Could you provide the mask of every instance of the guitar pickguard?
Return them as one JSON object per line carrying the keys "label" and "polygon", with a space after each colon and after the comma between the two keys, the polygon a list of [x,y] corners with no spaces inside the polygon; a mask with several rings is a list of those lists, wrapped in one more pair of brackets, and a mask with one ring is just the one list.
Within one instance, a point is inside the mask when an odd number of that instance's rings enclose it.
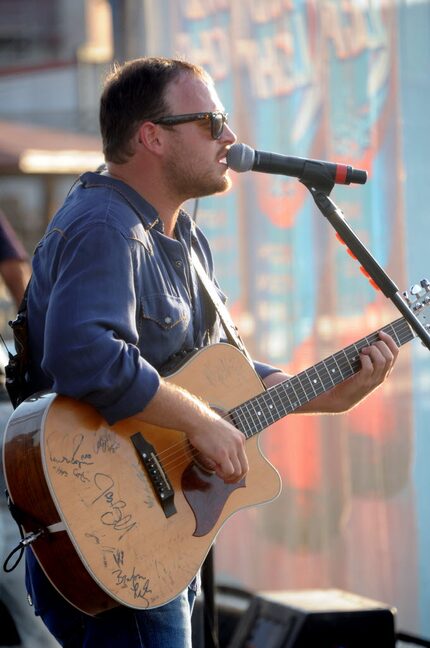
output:
{"label": "guitar pickguard", "polygon": [[226,502],[231,493],[237,489],[246,487],[245,479],[233,484],[227,484],[214,473],[209,473],[193,462],[185,470],[182,476],[182,488],[184,496],[192,510],[196,521],[196,527],[193,535],[197,537],[203,536],[210,532],[214,527],[218,520]]}

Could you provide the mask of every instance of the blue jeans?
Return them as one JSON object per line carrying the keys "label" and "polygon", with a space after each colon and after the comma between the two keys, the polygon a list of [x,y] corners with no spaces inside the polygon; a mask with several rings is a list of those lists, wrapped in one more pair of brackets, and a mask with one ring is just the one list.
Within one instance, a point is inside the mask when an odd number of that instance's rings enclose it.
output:
{"label": "blue jeans", "polygon": [[26,550],[26,582],[28,591],[33,601],[35,613],[40,616],[50,631],[64,648],[191,648],[191,614],[197,592],[190,587],[169,603],[161,607],[149,610],[136,610],[122,606],[115,608],[96,617],[89,616],[81,612],[71,605],[58,593],[45,576],[31,550]]}

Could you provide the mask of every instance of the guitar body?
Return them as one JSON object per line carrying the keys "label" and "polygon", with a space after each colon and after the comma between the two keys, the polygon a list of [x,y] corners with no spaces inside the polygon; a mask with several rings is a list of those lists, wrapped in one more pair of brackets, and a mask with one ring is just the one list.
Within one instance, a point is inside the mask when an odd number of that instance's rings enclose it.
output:
{"label": "guitar body", "polygon": [[[200,466],[183,432],[146,424],[133,416],[110,427],[92,406],[53,393],[41,393],[24,401],[13,413],[5,431],[3,464],[10,498],[20,511],[25,534],[39,534],[31,547],[47,577],[68,601],[83,612],[94,615],[122,604],[137,609],[156,608],[173,599],[193,580],[224,522],[238,510],[274,499],[281,490],[280,475],[259,450],[258,433],[360,370],[359,351],[380,339],[377,330],[315,365],[267,390],[244,356],[233,345],[217,344],[198,351],[168,380],[208,402],[213,409],[229,415],[246,436],[249,471],[240,483],[229,485]],[[414,313],[429,328],[426,310],[430,304],[430,282],[424,280],[412,288]],[[383,328],[401,346],[415,336],[405,318],[400,318]]]}
{"label": "guitar body", "polygon": [[[191,448],[182,432],[145,424],[132,416],[110,427],[92,406],[55,394],[40,394],[26,400],[13,413],[7,427],[4,446],[4,470],[11,500],[24,512],[24,530],[26,534],[49,526],[51,531],[39,537],[31,546],[41,566],[52,583],[69,602],[86,613],[93,615],[121,604],[138,609],[157,607],[171,600],[190,583],[197,572],[224,522],[239,509],[271,500],[280,493],[280,475],[261,453],[256,435],[246,440],[250,469],[245,480],[233,485],[226,484],[215,475],[204,470],[194,460]],[[199,351],[167,379],[204,399],[216,410],[226,412],[264,391],[260,379],[239,351],[228,344],[217,344]],[[136,437],[145,441],[144,456],[151,447],[156,457],[154,473],[161,467],[154,478],[134,442]],[[166,484],[174,493],[169,506],[162,506]]]}

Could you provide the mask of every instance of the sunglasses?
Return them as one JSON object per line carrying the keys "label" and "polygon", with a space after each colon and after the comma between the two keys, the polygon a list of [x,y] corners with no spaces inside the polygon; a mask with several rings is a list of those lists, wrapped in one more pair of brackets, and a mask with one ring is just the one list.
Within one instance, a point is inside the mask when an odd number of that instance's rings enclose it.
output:
{"label": "sunglasses", "polygon": [[213,112],[205,112],[184,114],[180,115],[166,116],[153,121],[154,124],[167,125],[171,126],[196,121],[205,120],[210,121],[211,131],[211,135],[214,140],[219,139],[221,136],[224,128],[224,124],[228,123],[228,114],[220,111]]}

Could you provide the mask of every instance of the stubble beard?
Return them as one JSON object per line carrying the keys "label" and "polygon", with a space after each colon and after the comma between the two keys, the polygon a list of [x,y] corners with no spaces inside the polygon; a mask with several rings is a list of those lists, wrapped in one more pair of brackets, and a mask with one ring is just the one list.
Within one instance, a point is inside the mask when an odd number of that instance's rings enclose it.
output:
{"label": "stubble beard", "polygon": [[219,193],[223,193],[230,189],[232,183],[230,178],[226,174],[221,175],[213,173],[196,170],[196,165],[185,165],[181,164],[175,159],[171,159],[166,166],[166,175],[171,191],[178,195],[182,203],[191,198],[203,197]]}

